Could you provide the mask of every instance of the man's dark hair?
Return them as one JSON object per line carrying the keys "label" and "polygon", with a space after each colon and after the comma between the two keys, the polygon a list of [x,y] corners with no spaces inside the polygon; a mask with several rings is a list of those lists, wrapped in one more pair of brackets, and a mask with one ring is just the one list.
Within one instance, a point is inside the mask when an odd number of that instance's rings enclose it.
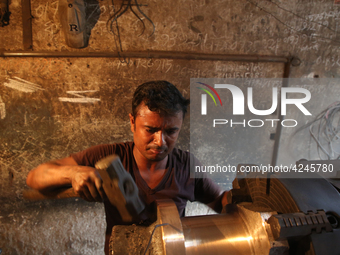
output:
{"label": "man's dark hair", "polygon": [[183,113],[183,119],[188,107],[190,100],[183,97],[179,90],[172,84],[166,81],[151,81],[142,84],[138,86],[134,94],[132,102],[132,114],[135,119],[139,109],[140,104],[143,102],[148,107],[150,111],[154,111],[161,115],[174,115],[180,111],[184,112]]}

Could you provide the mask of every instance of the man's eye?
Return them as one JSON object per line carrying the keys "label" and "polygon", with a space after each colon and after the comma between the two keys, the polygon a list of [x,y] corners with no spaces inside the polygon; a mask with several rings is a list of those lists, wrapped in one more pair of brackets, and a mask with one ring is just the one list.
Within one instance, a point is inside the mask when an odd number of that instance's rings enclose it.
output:
{"label": "man's eye", "polygon": [[168,134],[170,135],[175,134],[177,130],[168,130],[167,133]]}
{"label": "man's eye", "polygon": [[156,131],[152,129],[147,129],[145,130],[149,133],[154,133]]}

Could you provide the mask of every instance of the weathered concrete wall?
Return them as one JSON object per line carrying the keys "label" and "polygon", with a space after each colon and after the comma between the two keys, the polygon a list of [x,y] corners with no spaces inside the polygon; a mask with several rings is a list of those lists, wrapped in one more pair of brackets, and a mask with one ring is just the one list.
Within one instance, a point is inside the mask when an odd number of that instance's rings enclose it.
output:
{"label": "weathered concrete wall", "polygon": [[[95,144],[130,140],[132,136],[129,130],[128,114],[134,89],[143,82],[156,79],[165,79],[177,85],[188,98],[190,78],[235,77],[253,77],[266,78],[283,77],[283,64],[159,59],[130,59],[128,64],[113,58],[0,58],[0,203],[0,248],[4,254],[100,254],[103,249],[105,224],[102,205],[78,200],[31,202],[23,201],[21,193],[26,188],[25,179],[28,171],[44,161],[65,156]],[[142,1],[141,10],[155,23],[155,33],[150,37],[153,25],[145,20],[146,29],[143,35],[138,36],[142,30],[141,22],[129,11],[118,19],[123,51],[144,51],[151,50],[223,54],[252,54],[298,57],[301,61],[300,66],[292,67],[291,77],[340,77],[338,18],[340,14],[339,7],[329,0],[307,1],[260,1],[256,0],[224,1],[193,0],[159,1]],[[88,47],[80,50],[70,48],[65,44],[59,19],[59,1],[31,0],[33,34],[33,51],[110,52],[116,51],[114,36],[107,28],[106,23],[112,10],[111,1],[88,1],[88,25],[92,28]],[[12,0],[9,7],[11,14],[10,26],[0,27],[0,50],[9,51],[23,50],[22,33],[21,0]],[[188,149],[189,136],[188,117],[179,140],[179,148]],[[273,141],[268,140],[263,143],[264,155],[272,152]],[[196,214],[196,203],[188,209],[188,214]],[[83,104],[74,102],[79,95],[84,96]],[[230,187],[230,179],[220,185],[225,188]]]}

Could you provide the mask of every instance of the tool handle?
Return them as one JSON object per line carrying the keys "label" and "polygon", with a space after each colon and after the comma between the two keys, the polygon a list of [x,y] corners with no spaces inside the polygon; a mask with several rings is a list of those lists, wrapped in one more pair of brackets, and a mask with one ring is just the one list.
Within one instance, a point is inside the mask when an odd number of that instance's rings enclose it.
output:
{"label": "tool handle", "polygon": [[69,188],[60,190],[47,193],[42,193],[39,191],[34,189],[24,190],[23,193],[23,198],[24,198],[28,200],[37,200],[54,199],[58,199],[75,197],[79,197],[79,195],[75,193],[74,189],[73,188]]}

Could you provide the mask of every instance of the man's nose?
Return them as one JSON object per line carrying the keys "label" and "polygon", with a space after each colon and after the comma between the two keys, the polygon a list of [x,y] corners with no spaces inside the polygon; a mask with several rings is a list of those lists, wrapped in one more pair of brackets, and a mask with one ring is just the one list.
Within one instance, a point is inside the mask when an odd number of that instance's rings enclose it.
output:
{"label": "man's nose", "polygon": [[161,131],[159,131],[155,133],[154,139],[154,143],[159,147],[161,147],[165,145],[166,143],[164,133]]}

